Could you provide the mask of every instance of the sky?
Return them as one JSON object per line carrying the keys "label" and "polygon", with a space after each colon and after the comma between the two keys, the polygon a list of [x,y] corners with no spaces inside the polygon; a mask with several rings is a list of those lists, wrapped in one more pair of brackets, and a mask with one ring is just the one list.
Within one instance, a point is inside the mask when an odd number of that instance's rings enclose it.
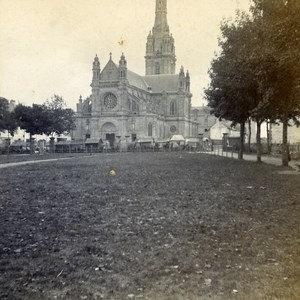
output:
{"label": "sky", "polygon": [[[0,96],[9,99],[28,105],[35,103],[41,104],[56,94],[62,96],[66,102],[68,107],[75,108],[81,94],[84,99],[91,94],[92,64],[94,57],[98,55],[102,70],[109,59],[109,53],[112,52],[112,59],[117,64],[123,51],[126,57],[128,69],[141,75],[145,75],[145,63],[144,59],[147,35],[154,25],[155,11],[155,0],[0,0]],[[237,9],[248,10],[251,0],[168,0],[168,21],[171,32],[175,40],[175,46],[177,59],[176,73],[178,73],[181,65],[190,72],[191,79],[192,105],[197,106],[205,104],[203,90],[209,83],[209,78],[207,72],[214,54],[218,49],[218,37],[220,33],[220,24],[223,19],[233,18]]]}

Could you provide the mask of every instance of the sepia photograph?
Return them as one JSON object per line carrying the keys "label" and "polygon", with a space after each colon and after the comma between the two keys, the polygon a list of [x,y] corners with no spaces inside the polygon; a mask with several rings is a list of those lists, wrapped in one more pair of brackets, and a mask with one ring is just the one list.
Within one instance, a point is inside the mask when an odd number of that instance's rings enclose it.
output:
{"label": "sepia photograph", "polygon": [[15,300],[125,300],[130,299],[163,300],[300,300],[300,0],[292,0],[0,0],[0,299]]}

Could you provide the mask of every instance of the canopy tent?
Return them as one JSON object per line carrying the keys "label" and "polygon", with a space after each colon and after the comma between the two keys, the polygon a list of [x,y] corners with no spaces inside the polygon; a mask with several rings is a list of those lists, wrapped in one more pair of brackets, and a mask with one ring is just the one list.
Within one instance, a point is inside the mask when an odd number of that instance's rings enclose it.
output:
{"label": "canopy tent", "polygon": [[100,141],[100,139],[96,139],[88,138],[85,142],[86,145],[98,145]]}
{"label": "canopy tent", "polygon": [[200,142],[199,138],[195,138],[191,137],[193,138],[187,138],[186,141],[187,144],[192,143],[199,143]]}
{"label": "canopy tent", "polygon": [[181,141],[185,142],[187,140],[181,135],[174,135],[168,140],[171,142],[183,142]]}
{"label": "canopy tent", "polygon": [[158,139],[156,140],[155,141],[155,142],[160,144],[167,143],[170,141],[167,139]]}
{"label": "canopy tent", "polygon": [[142,144],[143,143],[153,143],[153,141],[154,143],[153,138],[141,138],[137,140],[139,141],[138,142]]}

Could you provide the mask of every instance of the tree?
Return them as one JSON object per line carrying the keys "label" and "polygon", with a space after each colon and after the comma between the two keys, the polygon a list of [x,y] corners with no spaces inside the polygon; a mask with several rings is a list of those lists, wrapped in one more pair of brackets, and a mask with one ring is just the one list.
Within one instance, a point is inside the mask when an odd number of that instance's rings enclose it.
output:
{"label": "tree", "polygon": [[282,165],[288,165],[287,131],[289,120],[293,120],[297,125],[300,111],[300,1],[292,0],[254,0],[251,9],[251,15],[238,14],[234,23],[225,22],[221,27],[222,36],[220,40],[221,55],[213,60],[210,71],[211,83],[206,92],[207,98],[216,115],[242,124],[247,115],[257,122],[257,160],[261,161],[260,127],[265,120],[275,121],[280,120],[283,125]]}
{"label": "tree", "polygon": [[17,128],[17,124],[14,112],[9,110],[9,102],[7,99],[0,97],[0,131],[2,131],[7,130],[9,134],[13,136]]}
{"label": "tree", "polygon": [[0,98],[0,131],[2,131],[6,130],[5,125],[5,121],[4,121],[9,111],[9,104],[8,100],[4,98]]}
{"label": "tree", "polygon": [[74,113],[72,109],[64,108],[65,104],[62,98],[56,95],[50,101],[46,101],[45,104],[41,105],[33,104],[32,106],[18,105],[15,109],[15,113],[18,124],[20,127],[30,134],[30,151],[32,154],[33,150],[32,136],[38,134],[43,134],[50,135],[55,133],[57,134],[68,133],[74,126]]}
{"label": "tree", "polygon": [[[0,131],[5,131],[6,129],[8,133],[8,137],[9,139],[9,135],[13,136],[17,128],[17,124],[14,112],[10,110],[9,103],[10,102],[6,99],[2,97],[0,97]],[[9,155],[9,143],[8,141],[7,148],[7,152]]]}
{"label": "tree", "polygon": [[51,98],[50,102],[48,99],[44,104],[44,105],[47,111],[50,124],[46,133],[47,135],[56,134],[69,133],[73,128],[74,130],[75,122],[74,116],[75,116],[73,109],[66,108],[65,100],[64,102],[63,98],[57,95],[55,95]]}
{"label": "tree", "polygon": [[265,70],[260,75],[261,82],[269,88],[264,88],[263,92],[272,110],[272,119],[281,121],[283,125],[282,150],[282,165],[288,166],[288,152],[287,135],[289,120],[293,120],[297,124],[299,124],[297,117],[300,117],[300,20],[300,1],[294,0],[254,0],[251,9],[253,17],[253,23],[257,25],[260,29],[261,40],[259,45],[262,57],[266,63],[269,59],[273,63],[268,65],[264,64]]}
{"label": "tree", "polygon": [[239,158],[243,159],[243,154],[245,130],[245,123],[251,115],[251,110],[257,106],[258,99],[257,88],[257,83],[254,79],[250,61],[249,50],[247,43],[249,39],[249,35],[251,23],[246,14],[237,15],[237,20],[233,23],[226,22],[222,24],[221,29],[222,36],[219,40],[219,44],[221,48],[221,54],[212,61],[209,73],[211,80],[209,87],[205,91],[206,98],[210,107],[212,107],[212,112],[221,119],[231,120],[233,124],[240,123],[241,127],[240,134],[240,145]]}
{"label": "tree", "polygon": [[33,141],[32,136],[38,134],[42,134],[48,132],[48,129],[51,124],[46,107],[42,105],[33,104],[32,106],[27,106],[20,104],[15,108],[15,113],[17,121],[19,126],[27,132],[30,136],[30,153],[33,154]]}

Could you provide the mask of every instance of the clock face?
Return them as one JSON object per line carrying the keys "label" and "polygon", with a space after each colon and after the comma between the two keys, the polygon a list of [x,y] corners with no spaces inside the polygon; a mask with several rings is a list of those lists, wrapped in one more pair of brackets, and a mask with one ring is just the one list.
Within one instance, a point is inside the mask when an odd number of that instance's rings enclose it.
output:
{"label": "clock face", "polygon": [[110,110],[116,107],[117,105],[117,98],[114,94],[110,93],[108,93],[104,98],[104,106],[108,109]]}

